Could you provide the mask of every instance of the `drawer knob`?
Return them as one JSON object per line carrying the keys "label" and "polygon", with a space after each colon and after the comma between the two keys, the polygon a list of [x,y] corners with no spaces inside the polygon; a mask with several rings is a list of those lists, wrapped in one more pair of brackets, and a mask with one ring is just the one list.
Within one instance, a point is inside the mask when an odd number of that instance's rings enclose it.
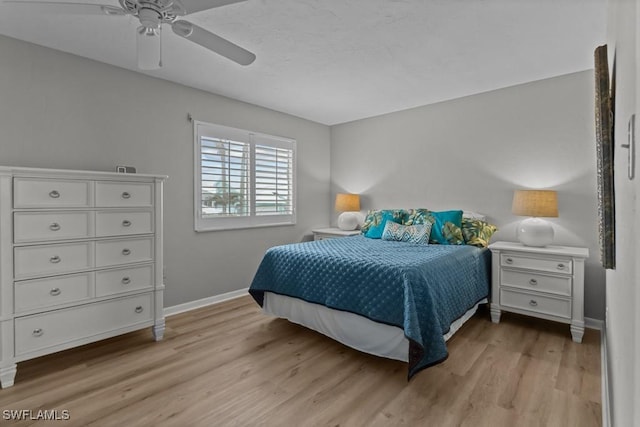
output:
{"label": "drawer knob", "polygon": [[61,227],[58,223],[54,222],[49,226],[50,230],[54,231],[58,231],[62,228]]}
{"label": "drawer knob", "polygon": [[61,258],[57,255],[50,257],[50,262],[56,264],[60,262],[61,262]]}
{"label": "drawer knob", "polygon": [[124,199],[128,199],[132,196],[131,195],[130,193],[125,191],[125,192],[122,193],[121,197]]}
{"label": "drawer knob", "polygon": [[43,329],[39,328],[37,328],[32,331],[32,335],[35,337],[40,337],[42,336],[44,332]]}
{"label": "drawer knob", "polygon": [[135,308],[135,312],[137,313],[141,313],[143,312],[143,308],[142,306],[138,306]]}
{"label": "drawer knob", "polygon": [[123,277],[121,281],[122,284],[126,284],[125,285],[130,283],[131,281],[132,280],[128,277]]}
{"label": "drawer knob", "polygon": [[560,262],[557,266],[557,267],[559,270],[563,270],[565,269],[565,265],[561,263]]}
{"label": "drawer knob", "polygon": [[131,221],[127,220],[123,220],[122,222],[122,226],[124,227],[128,227],[132,225]]}
{"label": "drawer knob", "polygon": [[49,196],[52,198],[56,199],[60,197],[60,193],[56,190],[53,190],[49,192]]}
{"label": "drawer knob", "polygon": [[532,285],[534,285],[534,286],[538,284],[537,280],[535,279],[530,279],[529,283]]}
{"label": "drawer knob", "polygon": [[122,255],[127,256],[131,254],[131,250],[126,248],[122,250]]}
{"label": "drawer knob", "polygon": [[513,262],[513,259],[511,258],[506,258],[505,261],[505,263],[510,264],[514,263]]}
{"label": "drawer knob", "polygon": [[58,288],[54,288],[50,290],[50,295],[53,296],[57,296],[61,294],[61,290]]}
{"label": "drawer knob", "polygon": [[534,307],[538,305],[537,301],[534,300],[530,300],[529,305],[530,305]]}

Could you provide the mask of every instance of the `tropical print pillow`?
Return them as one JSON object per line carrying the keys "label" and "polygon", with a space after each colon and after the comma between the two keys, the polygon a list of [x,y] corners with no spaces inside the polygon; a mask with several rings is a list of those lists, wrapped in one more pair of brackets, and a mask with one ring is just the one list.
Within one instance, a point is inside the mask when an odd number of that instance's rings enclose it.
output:
{"label": "tropical print pillow", "polygon": [[416,209],[410,209],[406,212],[408,213],[406,220],[402,223],[405,225],[416,225],[423,224],[426,222],[430,222],[432,225],[436,220],[428,214],[431,212],[427,209],[421,208]]}
{"label": "tropical print pillow", "polygon": [[463,218],[462,221],[462,233],[466,244],[481,247],[488,247],[491,236],[498,230],[497,227],[484,221],[475,219]]}
{"label": "tropical print pillow", "polygon": [[382,235],[382,240],[387,240],[428,245],[429,243],[429,236],[431,229],[431,223],[429,222],[424,224],[407,226],[390,221],[387,221]]}
{"label": "tropical print pillow", "polygon": [[369,210],[366,216],[363,224],[361,228],[361,233],[369,238],[381,238],[385,225],[388,220],[401,224],[402,224],[407,215],[407,211],[400,209],[395,209],[393,210]]}
{"label": "tropical print pillow", "polygon": [[464,240],[461,227],[462,225],[462,210],[456,210],[436,212],[421,208],[422,209],[411,209],[407,218],[403,225],[415,225],[424,224],[428,222],[432,224],[430,236],[430,243],[435,244],[440,244],[459,245],[464,244]]}

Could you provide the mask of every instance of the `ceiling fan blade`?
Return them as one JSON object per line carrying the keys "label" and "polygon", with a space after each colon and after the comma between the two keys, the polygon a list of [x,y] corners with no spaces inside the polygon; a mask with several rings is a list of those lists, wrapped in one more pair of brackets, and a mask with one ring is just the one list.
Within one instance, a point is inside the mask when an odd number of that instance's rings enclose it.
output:
{"label": "ceiling fan blade", "polygon": [[62,2],[30,1],[26,1],[4,0],[3,3],[15,5],[36,6],[40,11],[53,14],[57,13],[85,15],[98,15],[123,16],[127,14],[122,8],[110,5],[82,3]]}
{"label": "ceiling fan blade", "polygon": [[223,6],[230,4],[242,2],[247,0],[180,0],[180,2],[184,7],[186,14],[189,14],[204,10],[215,8]]}
{"label": "ceiling fan blade", "polygon": [[257,58],[254,54],[235,44],[200,27],[183,20],[179,20],[172,23],[172,29],[176,34],[202,46],[231,60],[241,65],[249,65]]}

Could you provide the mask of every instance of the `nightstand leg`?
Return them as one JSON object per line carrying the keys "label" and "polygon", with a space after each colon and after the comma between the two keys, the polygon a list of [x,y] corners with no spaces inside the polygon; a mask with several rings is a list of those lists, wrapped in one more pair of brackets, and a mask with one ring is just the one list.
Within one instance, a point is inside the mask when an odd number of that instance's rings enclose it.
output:
{"label": "nightstand leg", "polygon": [[491,319],[493,323],[499,323],[500,321],[501,313],[501,309],[497,306],[493,304],[491,304],[490,309]]}
{"label": "nightstand leg", "polygon": [[577,343],[581,343],[584,333],[584,323],[580,322],[572,322],[571,326],[570,328],[573,341]]}

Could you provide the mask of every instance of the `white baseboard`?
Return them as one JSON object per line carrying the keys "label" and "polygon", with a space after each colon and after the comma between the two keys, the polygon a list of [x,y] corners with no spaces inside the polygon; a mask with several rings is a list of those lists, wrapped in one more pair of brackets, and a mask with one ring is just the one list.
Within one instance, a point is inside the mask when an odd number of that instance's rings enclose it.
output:
{"label": "white baseboard", "polygon": [[164,316],[170,316],[196,309],[219,303],[240,297],[248,294],[248,288],[244,288],[242,289],[193,301],[169,307],[164,308]]}
{"label": "white baseboard", "polygon": [[604,321],[602,320],[591,318],[585,317],[584,319],[586,328],[602,331],[604,330]]}
{"label": "white baseboard", "polygon": [[602,417],[602,427],[611,427],[611,412],[609,388],[609,379],[607,353],[606,323],[602,322],[604,327],[601,330],[601,395]]}

